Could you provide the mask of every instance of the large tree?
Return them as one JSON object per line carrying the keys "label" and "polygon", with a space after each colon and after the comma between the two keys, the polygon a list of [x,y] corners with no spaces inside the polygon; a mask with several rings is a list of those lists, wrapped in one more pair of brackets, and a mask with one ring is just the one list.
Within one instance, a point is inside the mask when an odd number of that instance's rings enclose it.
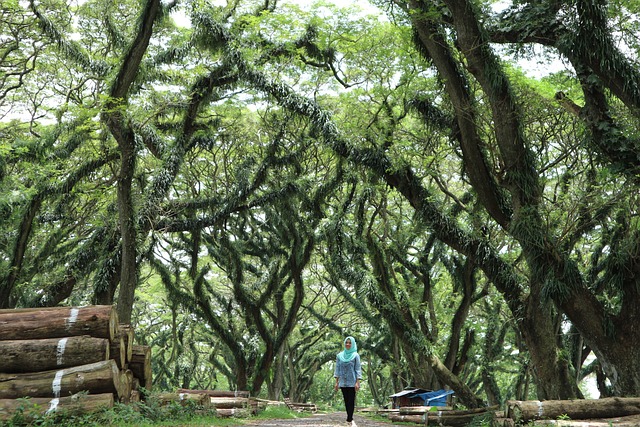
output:
{"label": "large tree", "polygon": [[[1,113],[13,120],[1,122],[0,195],[1,223],[0,306],[95,302],[116,305],[123,320],[130,320],[141,270],[159,275],[175,299],[204,319],[227,345],[213,360],[232,380],[255,389],[285,381],[268,375],[273,362],[300,355],[288,336],[313,336],[295,330],[298,313],[305,303],[309,266],[323,266],[325,280],[373,326],[385,320],[383,348],[401,357],[411,378],[434,385],[450,385],[471,406],[500,400],[491,371],[506,336],[530,361],[540,399],[581,397],[577,384],[586,355],[593,351],[610,387],[602,392],[629,396],[640,392],[640,356],[634,346],[638,267],[638,107],[637,34],[630,19],[613,28],[623,14],[635,16],[632,8],[586,1],[515,2],[497,11],[484,1],[377,0],[390,20],[338,12],[323,16],[271,1],[230,2],[224,7],[200,2],[131,2],[124,7],[97,0],[75,7],[49,1],[2,4]],[[566,60],[567,70],[541,82],[521,76],[509,62],[508,54],[526,55],[540,47]],[[482,348],[483,364],[468,359],[476,317],[501,313],[508,329],[489,324],[474,348]],[[455,296],[453,307],[439,307],[436,291]],[[188,27],[176,27],[170,17],[177,10],[191,22]],[[327,358],[326,339],[309,353]],[[237,343],[256,345],[255,359]],[[316,309],[316,320],[336,315]],[[304,393],[304,381],[289,381]],[[502,313],[498,293],[510,313]],[[441,343],[443,323],[449,336]]]}

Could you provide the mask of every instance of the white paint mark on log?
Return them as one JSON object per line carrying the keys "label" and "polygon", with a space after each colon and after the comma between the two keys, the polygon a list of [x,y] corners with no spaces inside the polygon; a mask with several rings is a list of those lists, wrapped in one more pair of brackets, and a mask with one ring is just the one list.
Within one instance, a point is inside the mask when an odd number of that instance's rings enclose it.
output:
{"label": "white paint mark on log", "polygon": [[538,417],[541,418],[542,418],[544,411],[543,407],[543,403],[542,401],[538,401]]}
{"label": "white paint mark on log", "polygon": [[64,373],[64,369],[61,370],[56,372],[52,385],[52,388],[53,394],[55,398],[59,398],[60,397],[61,387],[61,383]]}
{"label": "white paint mark on log", "polygon": [[71,328],[76,322],[78,317],[79,312],[79,308],[71,308],[69,317],[67,320],[67,330]]}
{"label": "white paint mark on log", "polygon": [[56,411],[57,408],[59,403],[59,398],[55,398],[50,401],[50,405],[48,411],[47,409],[46,414],[49,414]]}
{"label": "white paint mark on log", "polygon": [[58,341],[57,348],[56,356],[57,360],[57,365],[62,365],[63,363],[63,359],[68,338],[63,338]]}

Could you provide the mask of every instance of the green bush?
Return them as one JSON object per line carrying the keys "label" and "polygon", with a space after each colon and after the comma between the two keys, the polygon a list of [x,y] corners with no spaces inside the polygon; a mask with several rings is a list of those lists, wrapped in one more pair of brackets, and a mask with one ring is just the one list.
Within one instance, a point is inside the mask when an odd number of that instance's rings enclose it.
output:
{"label": "green bush", "polygon": [[62,412],[58,412],[50,414],[43,414],[42,408],[25,399],[13,416],[2,425],[8,427],[24,427],[31,426],[46,427],[50,426],[63,427],[138,427],[158,425],[174,425],[178,422],[183,425],[197,425],[200,421],[203,425],[212,426],[216,425],[221,426],[237,425],[237,423],[223,420],[215,420],[215,410],[204,408],[191,401],[177,402],[161,405],[159,401],[151,396],[144,402],[125,405],[117,403],[114,408],[80,416],[71,416]]}

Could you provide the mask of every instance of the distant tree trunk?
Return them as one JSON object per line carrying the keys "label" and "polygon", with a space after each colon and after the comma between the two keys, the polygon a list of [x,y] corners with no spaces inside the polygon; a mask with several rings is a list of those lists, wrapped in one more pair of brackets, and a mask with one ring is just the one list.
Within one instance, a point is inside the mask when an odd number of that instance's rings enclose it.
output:
{"label": "distant tree trunk", "polygon": [[22,266],[30,235],[33,228],[33,221],[36,215],[39,211],[42,204],[42,195],[36,195],[31,201],[24,215],[17,234],[17,238],[13,250],[13,255],[8,276],[0,284],[0,309],[7,308],[12,308],[14,305],[11,295],[19,276]]}
{"label": "distant tree trunk", "polygon": [[122,63],[110,92],[110,99],[106,106],[105,116],[107,124],[120,149],[121,160],[118,181],[118,208],[121,238],[122,259],[120,283],[117,308],[120,320],[124,323],[130,324],[135,291],[137,283],[136,236],[136,219],[133,206],[132,189],[132,182],[136,164],[136,140],[134,132],[126,121],[121,110],[126,103],[130,87],[138,74],[139,67],[146,52],[153,30],[153,24],[161,8],[160,0],[148,0],[145,5],[135,37]]}
{"label": "distant tree trunk", "polygon": [[269,399],[274,400],[279,400],[282,395],[282,391],[284,383],[284,359],[285,349],[283,345],[278,352],[276,358],[273,369],[273,376],[272,385],[270,388],[270,395]]}
{"label": "distant tree trunk", "polygon": [[299,389],[298,381],[298,377],[296,374],[297,370],[293,363],[291,351],[290,350],[287,359],[287,365],[288,369],[287,370],[289,374],[288,378],[289,380],[289,387],[287,395],[283,397],[289,397],[292,401],[296,401],[299,399],[298,394],[298,387]]}
{"label": "distant tree trunk", "polygon": [[[628,332],[629,329],[637,328],[637,324],[631,325],[625,328],[621,327],[617,328],[618,332],[615,339],[620,340],[617,345],[606,348],[606,354],[599,349],[595,350],[596,355],[599,361],[603,366],[603,370],[606,374],[611,384],[611,389],[614,396],[630,397],[637,396],[640,389],[640,348],[636,343],[640,342],[640,335],[636,332]],[[626,346],[622,343],[629,343]]]}
{"label": "distant tree trunk", "polygon": [[122,259],[119,255],[120,238],[116,239],[111,239],[107,245],[107,251],[110,255],[106,257],[106,259],[102,261],[102,266],[101,270],[105,276],[101,281],[105,285],[94,288],[93,303],[97,305],[110,305],[114,304],[116,290],[120,282],[121,274],[121,265]]}
{"label": "distant tree trunk", "polygon": [[248,390],[248,375],[247,371],[244,366],[242,366],[234,373],[236,374],[235,379],[235,386],[236,390],[245,391],[243,390]]}
{"label": "distant tree trunk", "polygon": [[119,318],[125,323],[130,323],[137,280],[136,247],[136,219],[133,207],[132,188],[133,175],[135,168],[135,159],[136,155],[133,141],[126,146],[121,145],[121,168],[118,180],[118,208],[122,243],[121,272],[117,306]]}
{"label": "distant tree trunk", "polygon": [[558,316],[552,304],[544,302],[539,293],[532,293],[528,298],[525,316],[520,322],[520,329],[530,354],[537,392],[539,400],[584,398],[575,380],[576,376],[568,356],[562,349],[562,345],[559,341],[560,334]]}

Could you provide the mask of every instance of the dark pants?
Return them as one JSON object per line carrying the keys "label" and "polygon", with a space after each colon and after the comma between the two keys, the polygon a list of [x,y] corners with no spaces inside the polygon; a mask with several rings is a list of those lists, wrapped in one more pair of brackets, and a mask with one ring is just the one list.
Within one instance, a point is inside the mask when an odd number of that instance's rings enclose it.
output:
{"label": "dark pants", "polygon": [[355,404],[355,398],[356,394],[355,387],[341,387],[341,389],[343,396],[346,410],[347,414],[347,422],[351,422],[353,420],[353,416]]}

